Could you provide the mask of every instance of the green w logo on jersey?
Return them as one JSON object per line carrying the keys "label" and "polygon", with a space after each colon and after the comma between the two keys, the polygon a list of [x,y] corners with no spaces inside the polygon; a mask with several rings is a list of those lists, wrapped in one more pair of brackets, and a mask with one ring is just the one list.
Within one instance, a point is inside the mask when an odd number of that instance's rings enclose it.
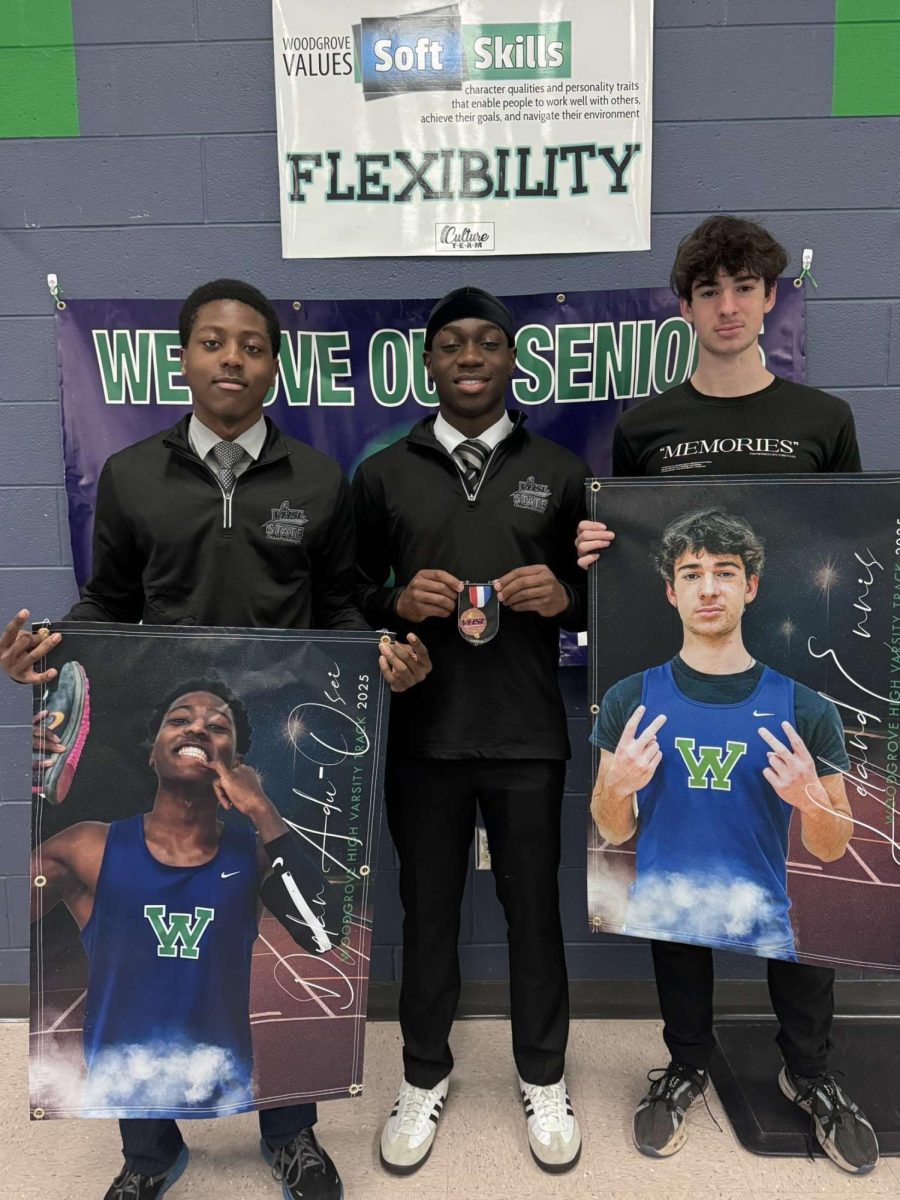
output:
{"label": "green w logo on jersey", "polygon": [[719,747],[701,746],[699,750],[699,757],[694,754],[695,738],[674,738],[674,743],[689,771],[689,788],[706,789],[710,787],[710,776],[712,780],[711,787],[716,790],[731,790],[730,776],[739,760],[747,753],[747,744],[742,742],[728,741],[724,751]]}
{"label": "green w logo on jersey", "polygon": [[214,918],[214,908],[196,907],[194,911],[194,920],[189,913],[172,913],[167,924],[165,905],[145,905],[144,914],[149,921],[158,939],[157,955],[161,957],[180,957],[194,960],[199,957],[199,943],[208,926]]}

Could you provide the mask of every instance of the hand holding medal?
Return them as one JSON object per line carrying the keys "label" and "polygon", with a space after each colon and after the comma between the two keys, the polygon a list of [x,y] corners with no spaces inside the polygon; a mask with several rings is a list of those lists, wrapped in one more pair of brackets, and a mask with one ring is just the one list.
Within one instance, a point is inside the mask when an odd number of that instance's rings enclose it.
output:
{"label": "hand holding medal", "polygon": [[517,567],[493,582],[500,602],[516,612],[534,612],[545,617],[555,617],[566,611],[571,603],[571,596],[546,564]]}
{"label": "hand holding medal", "polygon": [[464,589],[461,581],[448,572],[436,569],[424,569],[419,571],[401,591],[396,604],[396,612],[399,617],[407,622],[418,623],[430,617],[447,617],[454,611],[458,594]]}

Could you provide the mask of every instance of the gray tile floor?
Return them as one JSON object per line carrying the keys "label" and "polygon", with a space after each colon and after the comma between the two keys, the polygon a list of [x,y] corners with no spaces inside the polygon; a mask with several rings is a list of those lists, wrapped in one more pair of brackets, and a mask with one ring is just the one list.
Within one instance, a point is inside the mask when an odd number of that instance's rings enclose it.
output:
{"label": "gray tile floor", "polygon": [[[900,1200],[900,1159],[884,1159],[869,1177],[848,1177],[826,1161],[760,1158],[741,1150],[713,1094],[709,1102],[724,1131],[720,1134],[702,1106],[689,1113],[690,1137],[684,1149],[671,1160],[655,1162],[638,1155],[630,1140],[630,1118],[647,1070],[664,1062],[658,1023],[649,1021],[578,1021],[572,1027],[567,1080],[584,1132],[584,1149],[578,1168],[564,1176],[546,1176],[530,1161],[510,1051],[508,1024],[498,1021],[458,1022],[453,1039],[456,1066],[444,1118],[431,1159],[419,1173],[407,1179],[390,1178],[377,1164],[377,1139],[399,1079],[400,1041],[396,1024],[374,1023],[368,1029],[365,1091],[359,1099],[322,1104],[318,1130],[343,1175],[346,1200],[459,1200],[477,1197],[504,1200],[756,1200],[882,1196]],[[0,1096],[4,1097],[0,1144],[0,1197],[4,1200],[101,1200],[120,1163],[115,1122],[100,1120],[29,1122],[26,1089],[27,1028],[23,1022],[0,1023]],[[187,1172],[166,1197],[181,1200],[278,1200],[280,1192],[257,1153],[256,1117],[252,1114],[220,1120],[185,1122],[192,1158]]]}

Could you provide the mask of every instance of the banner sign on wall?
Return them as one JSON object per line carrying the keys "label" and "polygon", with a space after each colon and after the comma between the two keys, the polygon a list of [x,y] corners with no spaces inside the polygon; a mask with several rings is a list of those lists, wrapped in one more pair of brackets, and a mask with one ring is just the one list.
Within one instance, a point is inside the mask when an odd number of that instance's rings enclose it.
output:
{"label": "banner sign on wall", "polygon": [[564,0],[549,7],[534,0],[468,0],[436,6],[414,0],[350,0],[318,4],[273,0],[273,33],[283,257],[287,258],[564,253],[647,250],[650,244],[653,0]]}
{"label": "banner sign on wall", "polygon": [[588,488],[591,516],[604,521],[618,536],[590,573],[590,681],[597,771],[588,842],[588,909],[592,930],[683,942],[814,964],[900,970],[900,828],[897,816],[900,738],[900,476],[865,475],[737,477],[727,480],[596,480]]}
{"label": "banner sign on wall", "polygon": [[[517,330],[518,368],[510,389],[510,402],[527,413],[530,428],[586,458],[596,472],[609,471],[613,426],[623,410],[686,379],[693,369],[696,348],[691,326],[683,320],[669,288],[506,296]],[[336,458],[350,475],[364,457],[406,433],[415,422],[435,411],[437,400],[422,363],[425,325],[433,300],[275,301],[283,329],[278,382],[267,400],[267,410],[285,432]],[[57,315],[65,467],[75,574],[80,585],[89,574],[91,530],[97,481],[103,464],[110,454],[174,425],[190,406],[190,393],[179,371],[178,302],[151,300],[72,300]],[[805,379],[805,312],[802,291],[783,285],[760,339],[766,364],[779,375],[802,383]]]}
{"label": "banner sign on wall", "polygon": [[371,890],[378,849],[387,696],[378,664],[378,634],[73,624],[47,659],[60,675],[35,695],[35,721],[54,730],[66,749],[36,768],[33,805],[30,1085],[31,1116],[204,1117],[357,1094],[361,1089],[372,914]]}

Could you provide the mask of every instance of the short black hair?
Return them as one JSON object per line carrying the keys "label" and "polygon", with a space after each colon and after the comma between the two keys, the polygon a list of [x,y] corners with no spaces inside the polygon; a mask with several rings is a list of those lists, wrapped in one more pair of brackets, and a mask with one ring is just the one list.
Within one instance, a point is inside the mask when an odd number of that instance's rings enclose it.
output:
{"label": "short black hair", "polygon": [[155,741],[164,718],[176,699],[191,693],[206,692],[218,697],[225,702],[230,709],[234,720],[235,730],[235,751],[243,756],[249,750],[252,740],[252,729],[246,709],[240,700],[221,678],[209,677],[187,679],[170,690],[159,702],[154,709],[148,721],[148,732],[150,745]]}
{"label": "short black hair", "polygon": [[690,304],[694,285],[699,281],[713,280],[720,270],[731,277],[745,272],[764,281],[766,296],[770,293],[777,279],[787,267],[788,256],[783,246],[758,223],[731,215],[722,214],[708,217],[679,243],[670,279],[671,287],[676,294]]}
{"label": "short black hair", "polygon": [[741,559],[748,577],[761,575],[765,559],[764,544],[745,519],[716,508],[707,508],[686,513],[672,521],[664,531],[655,554],[655,565],[658,572],[670,584],[674,582],[674,564],[686,552],[738,555]]}
{"label": "short black hair", "polygon": [[252,285],[240,280],[224,278],[204,283],[193,290],[183,304],[179,317],[179,337],[182,348],[186,348],[200,307],[208,303],[223,300],[232,300],[245,304],[260,313],[266,321],[274,358],[279,356],[281,332],[280,321],[273,305],[261,291]]}

